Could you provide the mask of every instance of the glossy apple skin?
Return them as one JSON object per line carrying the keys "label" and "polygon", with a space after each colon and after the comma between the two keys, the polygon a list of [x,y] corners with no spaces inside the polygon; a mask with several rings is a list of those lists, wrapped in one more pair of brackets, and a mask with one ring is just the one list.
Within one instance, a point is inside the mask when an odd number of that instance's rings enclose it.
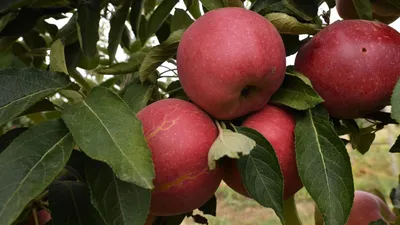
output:
{"label": "glossy apple skin", "polygon": [[[252,114],[246,118],[242,124],[242,126],[254,129],[263,135],[270,143],[273,147],[276,153],[284,179],[284,198],[285,200],[292,196],[301,189],[303,185],[299,176],[296,161],[294,136],[295,120],[293,116],[286,110],[280,107],[269,104],[262,109]],[[237,160],[231,159],[225,161],[223,179],[227,185],[237,192],[245,196],[249,197],[249,195],[245,188],[237,167]]]}
{"label": "glossy apple skin", "polygon": [[[400,15],[400,10],[395,8],[391,4],[386,1],[378,0],[380,1],[371,1],[373,14],[373,17],[381,22],[386,23],[384,24],[389,24],[395,21]],[[336,8],[338,13],[341,18],[346,19],[359,19],[359,16],[352,0],[336,0]]]}
{"label": "glossy apple skin", "polygon": [[286,57],[284,44],[277,30],[267,19],[252,11],[243,8],[225,7],[208,12],[193,23],[183,34],[177,52],[177,66],[179,79],[184,90],[190,99],[213,117],[222,120],[230,120],[260,109],[267,103],[271,96],[279,87],[282,83],[284,78],[286,65]]}
{"label": "glossy apple skin", "polygon": [[371,193],[359,190],[356,190],[354,196],[354,202],[352,207],[347,225],[367,225],[371,222],[382,219],[386,222],[392,222],[396,220],[396,216],[389,208],[382,199],[375,195]]}
{"label": "glossy apple skin", "polygon": [[381,109],[389,103],[392,92],[400,74],[400,34],[394,29],[387,25],[377,22],[362,20],[346,20],[335,22],[321,31],[308,42],[300,48],[295,60],[295,69],[302,73],[310,79],[314,88],[325,101],[323,104],[333,117],[349,119],[362,117],[367,114]]}
{"label": "glossy apple skin", "polygon": [[151,150],[155,169],[155,178],[153,181],[155,188],[152,193],[150,213],[155,216],[167,216],[185,213],[193,210],[199,207],[209,200],[218,188],[222,178],[222,174],[219,168],[210,171],[208,167],[208,152],[211,146],[217,137],[218,131],[214,122],[205,112],[195,105],[186,101],[178,99],[164,99],[155,102],[147,106],[138,112],[137,116],[142,122],[144,134],[146,138],[148,145]]}

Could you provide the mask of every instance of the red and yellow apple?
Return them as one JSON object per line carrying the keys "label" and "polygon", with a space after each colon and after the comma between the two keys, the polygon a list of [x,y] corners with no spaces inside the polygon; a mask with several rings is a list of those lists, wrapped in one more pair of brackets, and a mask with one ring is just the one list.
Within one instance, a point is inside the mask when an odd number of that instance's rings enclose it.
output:
{"label": "red and yellow apple", "polygon": [[[375,1],[371,1],[372,9],[373,13],[373,17],[381,22],[388,24],[389,24],[395,21],[400,15],[400,9],[398,9],[392,5],[387,1],[383,0],[377,0]],[[354,5],[353,0],[336,0],[336,8],[338,13],[341,18],[346,19],[357,19],[360,17],[359,16]]]}
{"label": "red and yellow apple", "polygon": [[[262,109],[250,115],[243,121],[242,126],[254,129],[264,136],[270,143],[275,150],[284,179],[284,198],[285,200],[292,196],[303,187],[303,185],[299,176],[296,161],[294,136],[295,120],[293,116],[286,110],[280,107],[269,104]],[[223,180],[227,185],[237,192],[245,196],[250,197],[243,184],[243,182],[237,167],[237,159],[229,159],[224,161],[224,169]]]}
{"label": "red and yellow apple", "polygon": [[186,94],[194,103],[215,118],[223,120],[228,120],[237,118],[262,108],[282,83],[285,75],[286,61],[285,47],[278,31],[267,19],[257,13],[243,8],[226,7],[207,12],[197,20],[184,32],[177,50],[177,66],[179,79]]}
{"label": "red and yellow apple", "polygon": [[381,219],[387,222],[394,222],[396,219],[396,215],[391,211],[386,203],[381,199],[377,196],[371,193],[364,191],[356,190],[354,196],[354,202],[352,207],[347,225],[367,225],[372,222]]}
{"label": "red and yellow apple", "polygon": [[178,99],[164,99],[155,102],[147,106],[137,113],[137,117],[141,120],[145,137],[148,145],[151,151],[155,169],[155,178],[153,182],[155,187],[152,192],[150,213],[155,216],[167,216],[185,213],[193,210],[199,207],[208,201],[216,191],[222,179],[222,175],[219,167],[213,170],[209,170],[208,163],[208,152],[211,146],[217,137],[218,133],[217,127],[211,118],[197,106],[189,102]]}
{"label": "red and yellow apple", "polygon": [[335,22],[328,26],[318,33],[308,42],[300,48],[295,60],[295,69],[309,78],[314,88],[325,101],[323,104],[333,117],[350,119],[362,117],[370,113],[381,109],[390,103],[390,99],[395,85],[400,76],[400,34],[394,29],[389,26],[382,23],[364,20],[344,20]]}

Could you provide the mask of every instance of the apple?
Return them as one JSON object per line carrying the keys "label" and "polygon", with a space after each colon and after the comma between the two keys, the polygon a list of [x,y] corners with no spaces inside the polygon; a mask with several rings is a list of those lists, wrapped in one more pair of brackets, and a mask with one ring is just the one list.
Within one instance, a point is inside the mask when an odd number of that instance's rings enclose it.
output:
{"label": "apple", "polygon": [[[390,4],[389,2],[385,1],[371,1],[373,14],[373,17],[381,22],[388,24],[389,24],[395,21],[400,15],[400,9],[398,9]],[[341,18],[346,19],[359,19],[359,16],[352,0],[336,0],[336,8],[338,13]]]}
{"label": "apple", "polygon": [[[52,219],[50,212],[45,209],[41,209],[36,212],[36,213],[39,225],[44,225],[49,221]],[[30,213],[26,220],[20,223],[17,224],[19,225],[36,225],[35,219],[34,218],[33,213]]]}
{"label": "apple", "polygon": [[322,103],[333,117],[345,119],[350,119],[362,117],[370,113],[381,109],[390,103],[390,98],[395,85],[400,75],[400,35],[396,30],[385,24],[378,22],[363,20],[345,20],[341,21],[337,21],[323,29],[318,33],[308,42],[300,48],[295,60],[295,70],[302,73],[310,79],[314,88],[326,102]]}
{"label": "apple", "polygon": [[276,28],[265,18],[255,12],[242,8],[226,7],[207,12],[192,24],[184,33],[180,41],[177,52],[177,65],[179,80],[187,96],[197,105],[216,119],[225,120],[234,119],[260,109],[267,103],[273,93],[279,88],[283,81],[286,67],[286,56],[284,44]]}
{"label": "apple", "polygon": [[[242,124],[242,126],[254,129],[260,133],[270,142],[276,153],[280,165],[284,180],[284,198],[285,200],[292,196],[301,189],[303,185],[299,176],[296,162],[294,134],[295,124],[295,118],[286,110],[277,106],[268,104],[262,109],[248,116]],[[223,162],[224,169],[223,178],[224,182],[235,191],[245,196],[249,197],[249,195],[243,184],[243,182],[237,167],[237,159],[228,159]]]}
{"label": "apple", "polygon": [[149,214],[146,220],[144,225],[152,225],[156,218],[157,217],[155,217],[150,214]]}
{"label": "apple", "polygon": [[138,112],[137,116],[142,123],[144,135],[151,151],[155,169],[155,178],[153,181],[155,187],[152,192],[150,213],[155,216],[168,216],[186,213],[191,211],[199,207],[208,201],[216,191],[222,179],[222,174],[218,166],[215,170],[209,170],[208,163],[208,152],[211,146],[216,139],[218,134],[217,127],[211,118],[197,106],[189,102],[183,100],[170,98],[157,101],[147,106]]}
{"label": "apple", "polygon": [[387,222],[394,222],[396,219],[396,215],[391,211],[386,203],[381,199],[377,196],[371,193],[364,191],[356,190],[354,194],[354,202],[352,207],[347,225],[367,225],[372,222],[381,219]]}

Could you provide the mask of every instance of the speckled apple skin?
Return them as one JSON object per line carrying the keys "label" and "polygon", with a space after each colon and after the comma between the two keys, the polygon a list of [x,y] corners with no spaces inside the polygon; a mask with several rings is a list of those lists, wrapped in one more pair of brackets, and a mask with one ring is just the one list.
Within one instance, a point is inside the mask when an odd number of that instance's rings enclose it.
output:
{"label": "speckled apple skin", "polygon": [[217,169],[210,171],[208,167],[208,153],[211,146],[217,137],[218,131],[214,122],[205,112],[195,105],[186,101],[178,99],[164,99],[153,103],[142,109],[137,115],[143,125],[143,131],[152,154],[155,170],[155,177],[154,182],[155,188],[152,192],[151,206],[150,213],[156,216],[166,216],[175,215],[191,211],[199,207],[209,200],[217,189],[222,179],[222,175],[218,166]]}
{"label": "speckled apple skin", "polygon": [[386,222],[392,222],[396,220],[396,216],[382,200],[377,196],[371,193],[359,190],[356,190],[354,196],[354,201],[353,206],[350,213],[349,219],[346,225],[367,225],[371,222],[382,219]]}
{"label": "speckled apple skin", "polygon": [[[286,66],[285,48],[281,37],[276,29],[267,19],[252,11],[243,8],[227,7],[210,11],[194,22],[183,34],[177,52],[177,66],[179,79],[184,90],[190,99],[213,117],[222,120],[234,119],[260,109],[267,103],[271,96],[283,82]],[[242,89],[250,85],[252,89],[246,97],[241,95]]]}
{"label": "speckled apple skin", "polygon": [[393,89],[400,75],[400,34],[392,28],[382,23],[363,20],[345,20],[335,22],[321,31],[311,40],[300,48],[295,60],[295,69],[302,73],[310,79],[314,88],[325,101],[323,104],[333,117],[350,119],[364,116],[369,113],[381,109],[389,103]]}
{"label": "speckled apple skin", "polygon": [[[292,196],[301,189],[303,185],[299,176],[296,161],[294,136],[295,120],[293,116],[287,111],[277,106],[271,105],[267,105],[262,109],[252,114],[243,121],[242,126],[251,128],[262,134],[270,143],[273,147],[276,153],[280,165],[284,180],[284,199],[287,199]],[[234,190],[243,195],[249,197],[249,195],[243,184],[237,165],[237,160],[229,159],[224,162],[224,171],[223,178],[224,182]]]}

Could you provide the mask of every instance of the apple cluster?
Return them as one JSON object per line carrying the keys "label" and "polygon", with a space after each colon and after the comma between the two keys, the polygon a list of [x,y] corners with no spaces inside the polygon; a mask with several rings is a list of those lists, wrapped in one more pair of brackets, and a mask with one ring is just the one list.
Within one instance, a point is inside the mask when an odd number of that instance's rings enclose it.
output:
{"label": "apple cluster", "polygon": [[[276,153],[284,179],[284,199],[291,197],[304,186],[297,171],[294,140],[294,130],[296,122],[290,110],[281,106],[269,103],[270,98],[282,85],[286,72],[286,56],[284,43],[279,33],[272,23],[257,13],[243,8],[227,7],[208,12],[195,21],[183,34],[177,52],[177,63],[179,80],[190,101],[171,98],[157,101],[143,108],[137,115],[143,126],[143,131],[152,154],[156,174],[152,196],[150,212],[151,216],[169,216],[189,212],[203,205],[216,191],[222,180],[233,189],[244,196],[250,197],[244,186],[234,159],[230,159],[221,163],[213,171],[208,168],[208,152],[218,135],[218,130],[213,120],[231,120],[243,117],[242,126],[251,128],[262,134],[272,145]],[[295,69],[309,78],[313,87],[324,100],[322,104],[333,118],[358,118],[383,108],[389,103],[392,91],[400,75],[400,34],[394,29],[384,23],[357,19],[346,19],[327,26],[300,48],[295,61]],[[383,206],[378,199],[367,194],[356,192],[354,211],[361,210],[358,202],[369,201],[368,206],[378,208]],[[351,214],[349,224],[364,224],[356,221],[364,221]],[[346,1],[338,1],[338,10]]]}

